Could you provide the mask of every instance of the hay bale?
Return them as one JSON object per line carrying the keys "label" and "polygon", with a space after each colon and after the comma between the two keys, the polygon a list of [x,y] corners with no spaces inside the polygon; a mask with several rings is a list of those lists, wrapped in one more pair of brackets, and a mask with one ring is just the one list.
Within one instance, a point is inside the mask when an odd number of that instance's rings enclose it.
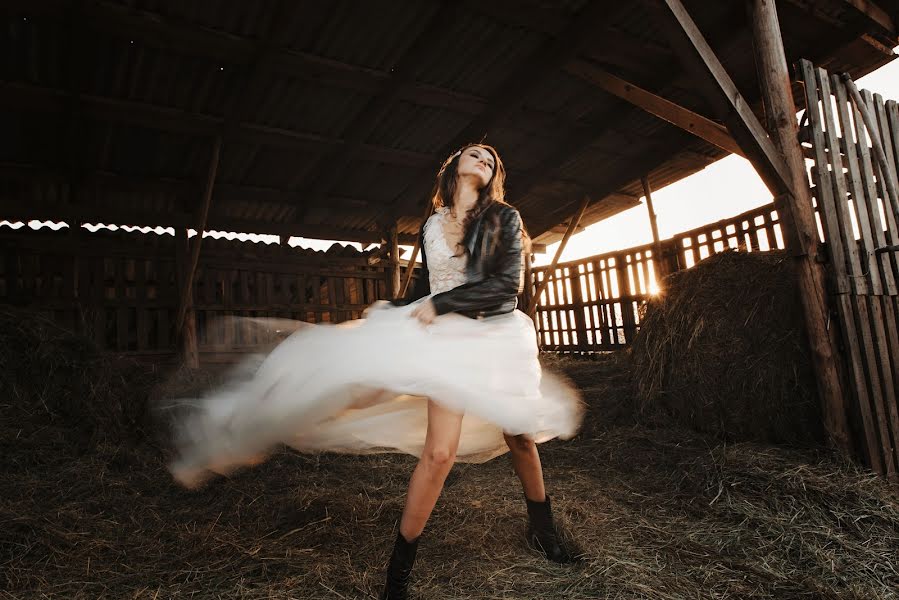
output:
{"label": "hay bale", "polygon": [[581,437],[587,437],[611,427],[635,425],[636,421],[633,400],[633,377],[631,359],[624,350],[584,356],[541,353],[541,363],[545,369],[564,374],[582,393],[587,410],[580,431]]}
{"label": "hay bale", "polygon": [[641,415],[675,419],[681,424],[728,439],[807,444],[823,441],[824,433],[793,267],[785,252],[725,252],[704,260],[691,269],[679,272],[665,280],[665,293],[647,304],[644,321],[632,349],[637,409]]}
{"label": "hay bale", "polygon": [[51,426],[70,430],[79,443],[142,441],[150,425],[149,396],[158,379],[158,374],[153,367],[102,352],[91,340],[68,331],[36,312],[4,307],[0,309],[0,388],[3,392],[2,406],[6,423],[29,429]]}

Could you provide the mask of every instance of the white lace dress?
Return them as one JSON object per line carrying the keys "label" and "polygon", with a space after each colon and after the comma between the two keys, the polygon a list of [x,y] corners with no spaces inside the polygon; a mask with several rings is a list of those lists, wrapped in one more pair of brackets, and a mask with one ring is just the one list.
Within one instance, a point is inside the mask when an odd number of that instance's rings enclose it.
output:
{"label": "white lace dress", "polygon": [[[267,356],[252,375],[228,384],[202,398],[179,402],[192,407],[176,426],[176,445],[180,456],[170,467],[178,481],[194,486],[212,472],[225,473],[237,467],[258,462],[275,446],[283,443],[302,451],[371,452],[403,452],[419,456],[425,440],[428,398],[464,415],[457,460],[481,463],[507,451],[502,432],[531,435],[537,442],[574,435],[581,421],[582,407],[577,391],[559,379],[541,371],[532,321],[521,311],[478,320],[452,313],[439,316],[427,327],[409,315],[417,303],[397,308],[386,302],[377,302],[366,311],[365,318],[337,325],[302,325]],[[425,246],[432,294],[447,291],[465,282],[465,257],[456,257],[444,238],[442,223],[446,211],[436,212],[425,225]]]}

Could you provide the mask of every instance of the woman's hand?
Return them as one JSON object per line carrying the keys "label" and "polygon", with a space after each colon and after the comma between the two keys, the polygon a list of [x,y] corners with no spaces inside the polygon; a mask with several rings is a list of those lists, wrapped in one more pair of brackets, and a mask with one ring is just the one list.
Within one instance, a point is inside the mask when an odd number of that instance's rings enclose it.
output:
{"label": "woman's hand", "polygon": [[437,316],[436,310],[432,301],[429,299],[416,306],[412,311],[410,315],[424,325],[431,325]]}

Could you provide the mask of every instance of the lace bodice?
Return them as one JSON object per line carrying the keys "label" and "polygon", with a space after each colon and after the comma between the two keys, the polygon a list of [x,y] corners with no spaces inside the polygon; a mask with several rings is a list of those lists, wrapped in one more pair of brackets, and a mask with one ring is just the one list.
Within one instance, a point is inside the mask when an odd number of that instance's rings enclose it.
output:
{"label": "lace bodice", "polygon": [[454,250],[450,248],[444,235],[443,220],[450,209],[441,206],[426,222],[424,230],[424,242],[428,269],[431,294],[435,294],[444,292],[466,283],[466,269],[467,255],[456,256]]}

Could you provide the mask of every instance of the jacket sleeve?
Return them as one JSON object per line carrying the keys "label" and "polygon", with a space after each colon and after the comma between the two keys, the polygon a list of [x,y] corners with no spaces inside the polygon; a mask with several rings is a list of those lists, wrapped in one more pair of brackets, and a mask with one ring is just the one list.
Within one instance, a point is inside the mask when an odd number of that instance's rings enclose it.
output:
{"label": "jacket sleeve", "polygon": [[404,306],[426,296],[430,293],[429,276],[424,240],[424,223],[419,233],[419,251],[421,258],[421,263],[418,276],[414,283],[414,286],[409,290],[404,298],[391,299],[391,303],[395,306]]}
{"label": "jacket sleeve", "polygon": [[438,315],[450,312],[474,311],[498,305],[516,299],[522,288],[522,222],[518,210],[508,208],[500,214],[500,223],[499,240],[494,270],[481,280],[466,283],[450,290],[431,297]]}

